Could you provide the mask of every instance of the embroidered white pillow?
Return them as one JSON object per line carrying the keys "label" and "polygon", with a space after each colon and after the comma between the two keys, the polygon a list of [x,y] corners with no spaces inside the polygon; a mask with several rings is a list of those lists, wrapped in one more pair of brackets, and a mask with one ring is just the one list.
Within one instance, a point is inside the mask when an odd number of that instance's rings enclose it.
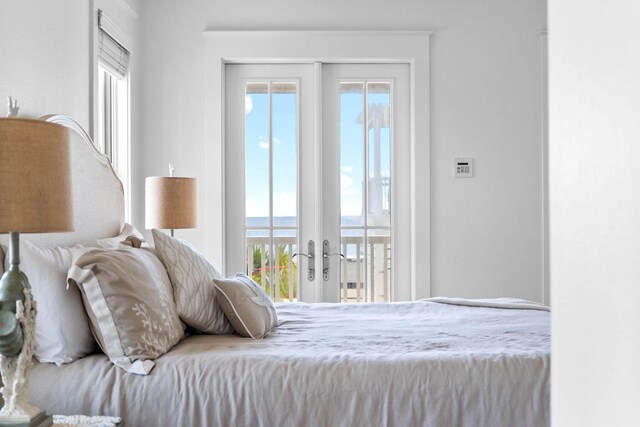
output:
{"label": "embroidered white pillow", "polygon": [[173,293],[180,318],[188,325],[203,333],[216,334],[233,334],[233,329],[219,305],[215,288],[210,285],[212,279],[222,276],[190,243],[172,237],[154,228],[152,232],[156,254],[165,267],[173,285]]}
{"label": "embroidered white pillow", "polygon": [[[83,252],[92,248],[115,248],[130,236],[143,237],[132,225],[125,224],[121,234],[115,237],[84,242],[71,247],[59,247],[47,248],[34,245],[22,238],[20,248],[20,268],[27,276],[32,287],[32,291],[37,303],[37,310],[35,338],[35,356],[40,362],[61,364],[70,363],[97,350],[96,342],[92,334],[79,291],[74,287],[67,288],[67,274],[72,265],[73,259]],[[0,247],[8,253],[4,235]],[[8,256],[4,265],[9,268]]]}
{"label": "embroidered white pillow", "polygon": [[216,278],[213,281],[215,287],[218,291],[220,304],[229,320],[238,334],[245,337],[250,337],[254,339],[263,338],[274,327],[278,324],[277,315],[274,304],[260,286],[248,276],[242,273],[237,273],[235,277],[226,279]]}
{"label": "embroidered white pillow", "polygon": [[173,299],[171,284],[162,264],[153,253],[147,250],[123,247],[115,250],[92,250],[80,256],[69,271],[69,283],[78,285],[95,337],[103,350],[114,364],[131,373],[147,375],[156,364],[152,361],[165,353],[181,339],[184,333]]}

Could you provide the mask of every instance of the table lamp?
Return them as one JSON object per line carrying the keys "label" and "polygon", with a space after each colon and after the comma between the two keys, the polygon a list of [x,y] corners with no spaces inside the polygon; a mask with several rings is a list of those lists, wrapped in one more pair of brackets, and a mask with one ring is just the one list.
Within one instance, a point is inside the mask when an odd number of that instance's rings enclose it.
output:
{"label": "table lamp", "polygon": [[169,229],[172,237],[174,236],[174,229],[197,228],[196,185],[195,178],[173,177],[173,168],[170,164],[170,177],[147,177],[145,187],[145,229]]}
{"label": "table lamp", "polygon": [[9,259],[11,264],[0,280],[0,370],[3,382],[2,394],[5,406],[0,411],[0,425],[46,426],[51,424],[51,417],[28,403],[28,371],[32,363],[35,332],[36,302],[31,294],[31,287],[25,274],[20,271],[19,245],[20,233],[40,233],[73,231],[73,224],[69,154],[69,130],[62,126],[37,120],[10,118],[0,118],[0,233],[10,233]]}

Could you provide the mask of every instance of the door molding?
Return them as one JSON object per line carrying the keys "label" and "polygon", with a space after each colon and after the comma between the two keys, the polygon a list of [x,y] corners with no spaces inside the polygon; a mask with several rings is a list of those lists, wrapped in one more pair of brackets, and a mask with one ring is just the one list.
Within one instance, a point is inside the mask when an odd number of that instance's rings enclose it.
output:
{"label": "door molding", "polygon": [[410,71],[410,150],[412,162],[411,167],[411,299],[431,297],[430,226],[430,116],[429,58],[431,31],[204,31],[207,83],[205,90],[205,134],[206,138],[205,159],[207,166],[205,180],[205,254],[219,265],[225,265],[225,161],[225,123],[224,110],[225,64],[233,63],[408,63]]}

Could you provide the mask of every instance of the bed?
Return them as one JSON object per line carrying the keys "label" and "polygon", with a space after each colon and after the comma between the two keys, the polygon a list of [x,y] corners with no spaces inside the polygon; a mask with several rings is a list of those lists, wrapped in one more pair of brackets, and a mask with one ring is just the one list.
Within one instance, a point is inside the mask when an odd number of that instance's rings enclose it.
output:
{"label": "bed", "polygon": [[[117,367],[100,351],[63,366],[36,362],[30,374],[30,396],[32,403],[54,414],[97,414],[122,416],[129,426],[405,426],[546,426],[550,425],[550,315],[546,307],[515,300],[478,301],[437,299],[402,303],[381,303],[356,305],[285,303],[276,304],[279,324],[265,339],[254,340],[233,335],[189,335],[159,359],[149,376],[134,375]],[[116,236],[124,224],[122,188],[109,165],[92,147],[90,139],[76,122],[64,116],[50,116],[46,119],[75,129],[72,156],[76,232],[69,234],[30,236],[25,238],[43,246],[68,245],[88,239]]]}

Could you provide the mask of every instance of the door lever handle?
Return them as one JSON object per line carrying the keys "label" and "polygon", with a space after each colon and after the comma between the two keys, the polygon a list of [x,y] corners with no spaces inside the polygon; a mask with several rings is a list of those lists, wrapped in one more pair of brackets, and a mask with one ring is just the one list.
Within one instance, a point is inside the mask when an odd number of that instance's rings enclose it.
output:
{"label": "door lever handle", "polygon": [[303,256],[308,258],[309,259],[313,259],[314,257],[314,255],[313,254],[299,253],[294,253],[292,256],[292,258],[295,258],[297,256]]}
{"label": "door lever handle", "polygon": [[329,253],[329,241],[325,239],[323,242],[323,277],[324,281],[329,281],[329,270],[330,266],[329,259],[330,256],[340,256],[341,258],[345,258],[345,255],[341,253]]}
{"label": "door lever handle", "polygon": [[302,256],[307,257],[308,261],[308,280],[312,282],[315,278],[315,245],[313,240],[309,240],[308,245],[308,253],[295,253],[292,255],[292,259],[298,256]]}
{"label": "door lever handle", "polygon": [[328,258],[330,256],[340,256],[341,258],[345,258],[345,255],[341,253],[323,253],[323,258]]}

